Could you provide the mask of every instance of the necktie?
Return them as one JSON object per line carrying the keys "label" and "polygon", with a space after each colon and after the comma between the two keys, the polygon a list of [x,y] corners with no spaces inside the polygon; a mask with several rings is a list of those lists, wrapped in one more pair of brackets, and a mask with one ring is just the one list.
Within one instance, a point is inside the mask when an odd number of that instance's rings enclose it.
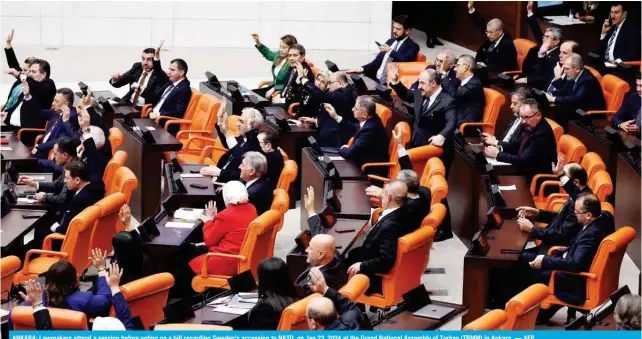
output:
{"label": "necktie", "polygon": [[526,129],[524,133],[524,135],[520,144],[519,151],[520,155],[521,154],[527,141],[530,136],[532,132],[530,130]]}
{"label": "necktie", "polygon": [[430,98],[426,98],[424,101],[423,106],[422,104],[422,109],[421,113],[423,113],[427,111],[430,105]]}
{"label": "necktie", "polygon": [[605,57],[604,55],[605,60],[609,60],[610,59],[609,56],[610,52],[615,40],[616,35],[620,27],[618,25],[613,28],[613,32],[609,38],[607,46],[605,53]]}
{"label": "necktie", "polygon": [[11,94],[3,110],[6,112],[10,111],[10,110],[16,106],[19,101],[20,94],[23,92],[23,87],[24,87],[22,83],[19,83],[11,92]]}
{"label": "necktie", "polygon": [[378,79],[381,84],[385,84],[386,83],[387,73],[387,63],[391,62],[391,60],[389,56],[392,51],[397,51],[397,50],[399,46],[399,41],[395,41],[391,47],[390,51],[384,55],[384,59],[380,68],[377,74],[381,74],[380,75]]}
{"label": "necktie", "polygon": [[140,96],[141,92],[141,86],[143,86],[148,75],[148,72],[143,72],[143,74],[140,82],[138,87],[135,92],[134,97],[132,101],[132,105],[135,107],[137,106],[138,100]]}

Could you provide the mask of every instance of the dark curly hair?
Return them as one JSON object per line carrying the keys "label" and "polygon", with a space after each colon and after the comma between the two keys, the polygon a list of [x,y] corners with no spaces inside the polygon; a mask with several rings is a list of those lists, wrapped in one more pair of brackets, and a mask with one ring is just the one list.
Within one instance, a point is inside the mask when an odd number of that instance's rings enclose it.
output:
{"label": "dark curly hair", "polygon": [[77,272],[74,266],[69,261],[63,260],[53,264],[46,273],[45,286],[49,306],[60,308],[67,308],[67,297],[75,292],[79,291],[79,282],[77,276]]}

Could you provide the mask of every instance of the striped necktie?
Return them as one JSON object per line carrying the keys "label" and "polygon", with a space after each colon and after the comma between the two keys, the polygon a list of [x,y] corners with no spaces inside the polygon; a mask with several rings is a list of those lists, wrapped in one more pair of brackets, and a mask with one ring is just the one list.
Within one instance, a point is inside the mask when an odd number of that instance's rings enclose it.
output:
{"label": "striped necktie", "polygon": [[609,60],[609,52],[613,46],[617,34],[621,26],[617,25],[613,28],[613,32],[609,38],[607,46],[605,53],[605,57],[604,55],[605,60]]}

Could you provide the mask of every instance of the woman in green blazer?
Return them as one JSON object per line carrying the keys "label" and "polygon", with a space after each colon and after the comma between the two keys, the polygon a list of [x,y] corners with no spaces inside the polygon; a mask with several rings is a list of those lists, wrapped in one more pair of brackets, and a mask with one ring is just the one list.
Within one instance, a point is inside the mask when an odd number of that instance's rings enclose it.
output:
{"label": "woman in green blazer", "polygon": [[282,37],[280,41],[279,52],[272,51],[266,46],[261,43],[257,34],[251,34],[257,44],[255,46],[263,56],[266,59],[272,62],[271,72],[273,77],[272,83],[259,89],[252,90],[256,93],[269,100],[270,100],[275,91],[282,91],[286,84],[290,66],[287,60],[288,52],[291,46],[297,43],[297,39],[293,36],[288,34]]}

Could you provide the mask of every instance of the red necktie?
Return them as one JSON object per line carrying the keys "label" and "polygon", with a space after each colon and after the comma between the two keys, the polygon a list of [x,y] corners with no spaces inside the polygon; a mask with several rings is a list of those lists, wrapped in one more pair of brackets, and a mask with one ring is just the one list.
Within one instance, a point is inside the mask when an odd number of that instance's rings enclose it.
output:
{"label": "red necktie", "polygon": [[519,153],[521,154],[528,139],[531,135],[531,131],[529,130],[525,130],[524,135],[521,142],[519,149]]}
{"label": "red necktie", "polygon": [[136,89],[133,100],[132,101],[133,106],[136,107],[141,93],[141,87],[145,82],[147,75],[148,77],[148,72],[143,72],[143,75],[139,84],[139,87]]}

